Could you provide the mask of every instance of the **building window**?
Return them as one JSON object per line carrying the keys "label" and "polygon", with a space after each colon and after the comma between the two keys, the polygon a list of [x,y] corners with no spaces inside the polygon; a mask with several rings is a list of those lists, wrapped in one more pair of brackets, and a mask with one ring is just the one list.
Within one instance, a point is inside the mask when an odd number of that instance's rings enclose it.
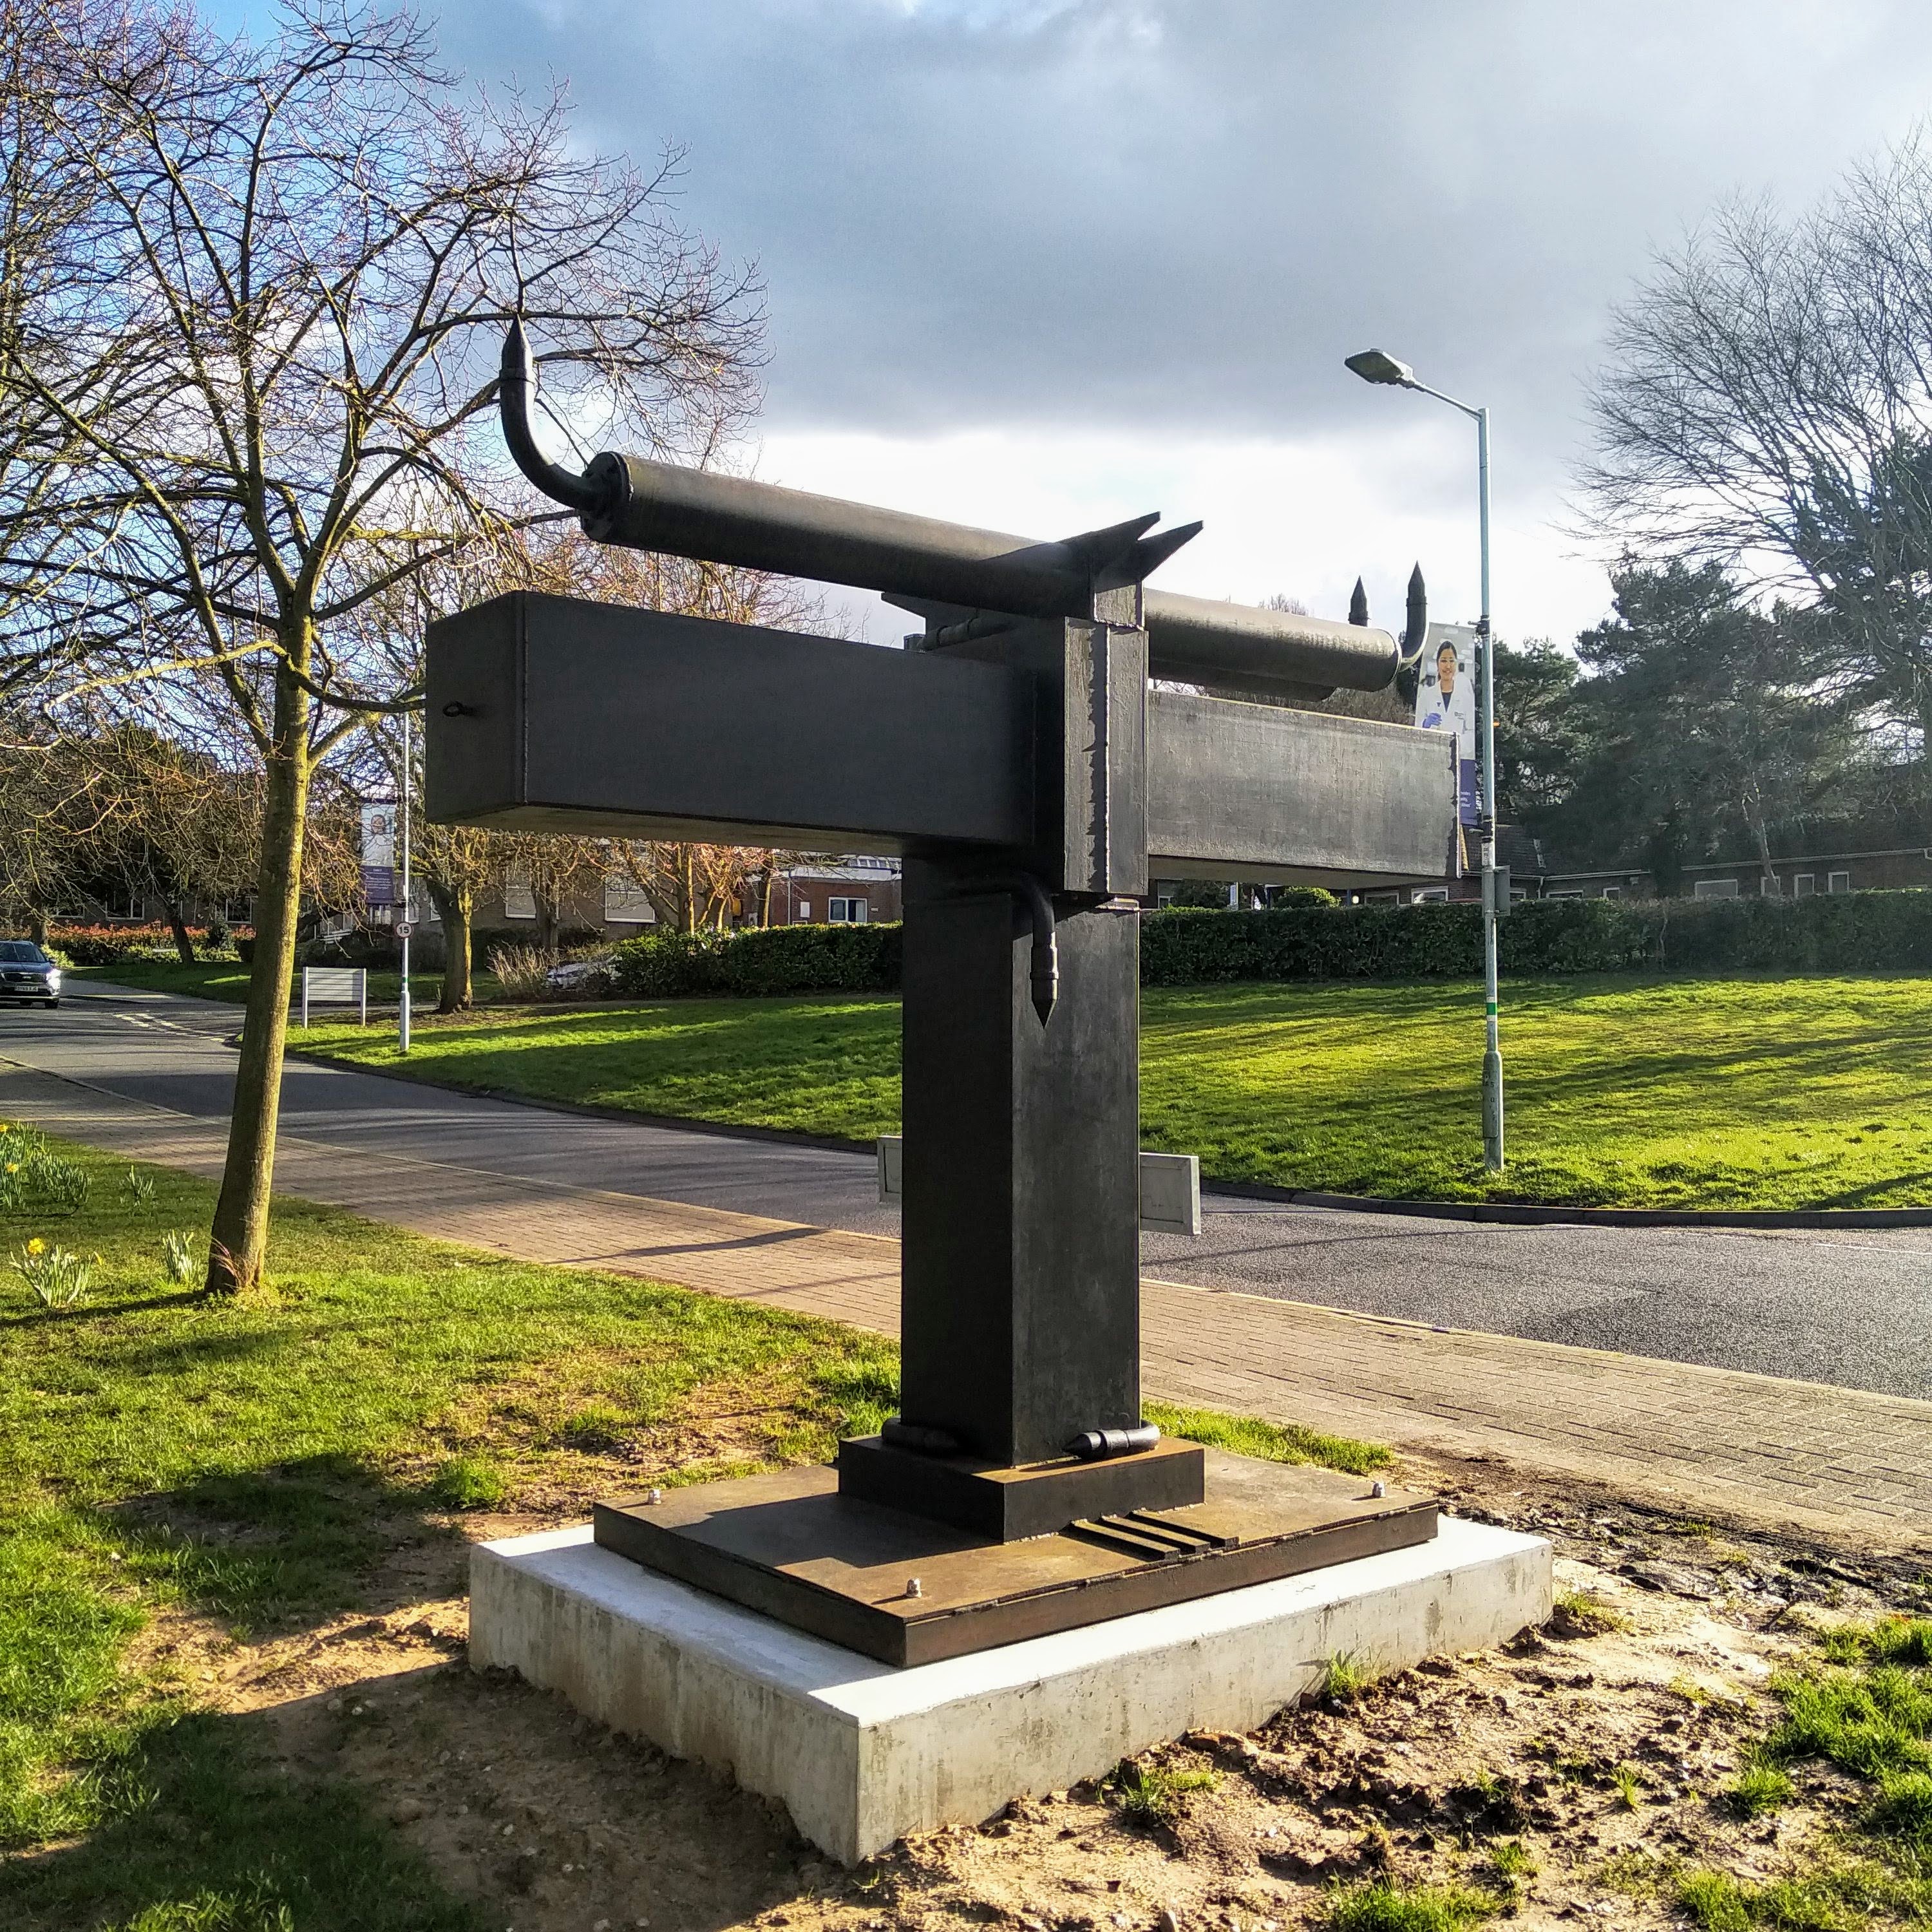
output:
{"label": "building window", "polygon": [[1415,904],[1447,902],[1449,892],[1445,886],[1414,889],[1412,893],[1411,902]]}
{"label": "building window", "polygon": [[1781,882],[1778,875],[1774,873],[1761,875],[1760,884],[1760,896],[1763,897],[1778,897],[1782,896]]}
{"label": "building window", "polygon": [[866,923],[868,920],[868,901],[862,898],[832,897],[828,902],[827,920],[832,923]]}
{"label": "building window", "polygon": [[1390,890],[1368,892],[1365,896],[1365,902],[1370,904],[1396,904],[1401,903],[1400,891]]}
{"label": "building window", "polygon": [[1623,896],[1623,888],[1619,886],[1606,886],[1603,889],[1602,896],[1605,899],[1618,899]]}
{"label": "building window", "polygon": [[1835,894],[1850,892],[1852,890],[1851,875],[1848,871],[1832,871],[1828,874],[1827,890],[1828,893]]}
{"label": "building window", "polygon": [[797,920],[802,922],[809,922],[812,914],[812,904],[809,900],[800,898],[796,902],[795,916]]}
{"label": "building window", "polygon": [[656,913],[644,890],[627,876],[607,877],[604,890],[604,917],[605,923],[655,923]]}
{"label": "building window", "polygon": [[1695,898],[1735,898],[1738,896],[1738,880],[1734,878],[1698,880],[1694,883],[1693,895]]}
{"label": "building window", "polygon": [[504,892],[504,908],[506,917],[512,920],[535,920],[537,910],[527,868],[512,867],[506,873]]}
{"label": "building window", "polygon": [[1796,874],[1792,880],[1793,896],[1800,898],[1816,895],[1816,878],[1814,874]]}
{"label": "building window", "polygon": [[1580,900],[1586,896],[1580,888],[1548,889],[1544,896],[1551,900]]}

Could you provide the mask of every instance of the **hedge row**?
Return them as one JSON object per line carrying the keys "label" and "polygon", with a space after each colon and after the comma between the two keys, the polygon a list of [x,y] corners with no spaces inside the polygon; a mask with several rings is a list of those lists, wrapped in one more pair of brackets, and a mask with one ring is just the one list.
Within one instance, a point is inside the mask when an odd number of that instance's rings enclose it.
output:
{"label": "hedge row", "polygon": [[[1648,968],[1705,973],[1758,970],[1812,972],[1932,970],[1932,893],[1899,890],[1784,900],[1554,900],[1516,904],[1498,928],[1499,968],[1506,974],[1562,974]],[[1469,903],[1238,912],[1170,911],[1142,921],[1142,977],[1144,985],[1180,985],[1214,981],[1466,977],[1481,971],[1480,908]]]}
{"label": "hedge row", "polygon": [[[1818,896],[1798,900],[1548,901],[1517,904],[1499,928],[1500,968],[1507,974],[1562,974],[1648,969],[1689,972],[1932,970],[1932,892],[1904,891]],[[1480,915],[1474,904],[1292,908],[1259,911],[1171,909],[1142,921],[1141,978],[1149,986],[1218,982],[1469,977],[1480,972]],[[900,983],[900,928],[883,925],[798,926],[688,934],[651,933],[616,948],[611,974],[618,993],[647,998],[698,994],[774,994],[820,991],[892,992]]]}
{"label": "hedge row", "polygon": [[815,991],[894,992],[900,984],[900,927],[896,924],[854,924],[749,928],[728,932],[654,933],[625,942],[615,948],[611,977],[619,994],[640,997],[665,997],[691,994],[772,994]]}
{"label": "hedge row", "polygon": [[[46,948],[73,967],[107,967],[132,960],[178,960],[179,953],[170,927],[155,925],[56,926],[48,928]],[[223,925],[211,928],[191,927],[190,930],[199,958],[219,959],[236,958],[230,928]]]}

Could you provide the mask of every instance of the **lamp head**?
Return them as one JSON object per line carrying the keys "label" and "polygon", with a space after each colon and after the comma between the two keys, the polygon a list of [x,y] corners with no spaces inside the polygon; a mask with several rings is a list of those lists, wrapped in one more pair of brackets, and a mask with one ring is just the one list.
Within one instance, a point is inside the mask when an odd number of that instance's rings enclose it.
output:
{"label": "lamp head", "polygon": [[1402,386],[1413,386],[1414,378],[1412,367],[1378,350],[1370,350],[1346,358],[1345,366],[1362,379],[1372,383]]}

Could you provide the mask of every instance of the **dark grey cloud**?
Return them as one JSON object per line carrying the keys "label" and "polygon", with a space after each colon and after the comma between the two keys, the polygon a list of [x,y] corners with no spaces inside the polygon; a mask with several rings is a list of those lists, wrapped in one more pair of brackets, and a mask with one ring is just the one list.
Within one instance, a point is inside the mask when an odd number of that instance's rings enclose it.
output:
{"label": "dark grey cloud", "polygon": [[[440,0],[446,56],[478,81],[569,83],[585,142],[648,158],[666,142],[685,150],[678,212],[732,257],[760,264],[771,320],[764,454],[778,479],[1012,528],[1024,513],[1100,522],[1156,503],[1210,525],[1164,577],[1176,587],[1250,597],[1291,588],[1338,615],[1360,568],[1383,616],[1398,608],[1409,557],[1423,556],[1446,610],[1474,609],[1471,439],[1440,406],[1361,387],[1340,368],[1350,350],[1380,345],[1496,416],[1498,608],[1504,634],[1568,635],[1602,614],[1604,574],[1563,532],[1564,487],[1587,438],[1582,391],[1612,301],[1723,196],[1768,191],[1801,205],[1932,106],[1932,14],[1918,0]],[[271,0],[203,0],[229,20],[266,20]]]}
{"label": "dark grey cloud", "polygon": [[963,424],[1033,418],[1292,436],[1363,418],[1365,398],[1337,368],[1348,350],[1381,342],[1508,418],[1520,459],[1554,472],[1576,433],[1579,387],[1611,298],[1718,194],[1766,185],[1803,197],[1932,100],[1932,28],[1922,7],[1880,0],[1549,4],[1549,0],[1372,0],[1347,7],[1285,0],[1068,0],[1068,4],[896,4],[896,0],[659,0],[622,9],[568,0],[471,0],[443,16],[446,51],[477,74],[569,80],[590,139],[643,152],[668,140],[688,151],[683,212],[728,251],[760,260],[770,289],[772,415],[785,423],[927,434]]}

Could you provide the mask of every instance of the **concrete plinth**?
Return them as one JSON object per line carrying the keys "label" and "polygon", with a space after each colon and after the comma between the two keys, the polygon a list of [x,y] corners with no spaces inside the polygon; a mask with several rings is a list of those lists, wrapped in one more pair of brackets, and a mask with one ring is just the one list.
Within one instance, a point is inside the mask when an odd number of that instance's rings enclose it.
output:
{"label": "concrete plinth", "polygon": [[473,1667],[508,1666],[620,1731],[647,1738],[673,1754],[727,1768],[741,1786],[783,1801],[802,1834],[838,1859],[853,1863],[912,1832],[983,1820],[1022,1793],[1062,1788],[1189,1729],[1250,1730],[1318,1682],[1330,1658],[1347,1653],[1384,1670],[1498,1642],[1551,1612],[1552,1551],[1544,1540],[1450,1517],[1431,1543],[954,1659],[899,1670],[668,1579],[593,1544],[589,1526],[480,1546],[472,1552],[470,1654]]}

